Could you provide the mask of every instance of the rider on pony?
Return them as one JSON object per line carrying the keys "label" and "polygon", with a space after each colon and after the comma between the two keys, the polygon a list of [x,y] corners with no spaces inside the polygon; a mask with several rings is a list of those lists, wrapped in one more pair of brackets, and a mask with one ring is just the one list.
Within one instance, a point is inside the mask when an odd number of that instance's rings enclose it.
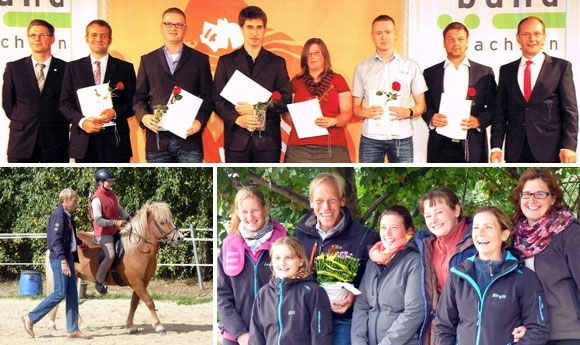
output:
{"label": "rider on pony", "polygon": [[112,189],[115,179],[112,173],[106,169],[99,169],[95,174],[97,188],[91,198],[90,209],[91,216],[93,220],[95,243],[99,245],[104,255],[104,259],[100,264],[95,276],[96,280],[95,287],[100,294],[107,294],[107,289],[105,285],[107,274],[115,258],[114,240],[114,236],[118,234],[119,230],[131,217],[120,205],[115,194]]}

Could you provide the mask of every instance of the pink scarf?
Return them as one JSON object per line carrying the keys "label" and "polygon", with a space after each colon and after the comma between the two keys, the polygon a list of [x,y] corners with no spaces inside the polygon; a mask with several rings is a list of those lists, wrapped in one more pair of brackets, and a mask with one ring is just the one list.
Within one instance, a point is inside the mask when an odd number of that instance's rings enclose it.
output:
{"label": "pink scarf", "polygon": [[377,242],[369,251],[369,256],[372,261],[378,264],[387,266],[386,265],[390,264],[393,259],[398,252],[405,247],[405,246],[413,237],[412,233],[392,243],[388,248],[384,247],[382,241]]}
{"label": "pink scarf", "polygon": [[571,213],[567,210],[561,210],[556,212],[551,216],[544,215],[539,221],[532,225],[528,225],[527,219],[522,219],[516,223],[514,227],[515,233],[514,247],[519,251],[524,259],[534,256],[543,251],[548,245],[553,235],[557,234],[565,230],[574,219]]}

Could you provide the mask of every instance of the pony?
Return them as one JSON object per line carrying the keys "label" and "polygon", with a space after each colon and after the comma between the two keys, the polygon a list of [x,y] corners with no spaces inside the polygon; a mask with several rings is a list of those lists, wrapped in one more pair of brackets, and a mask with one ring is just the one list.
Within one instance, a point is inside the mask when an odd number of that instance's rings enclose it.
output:
{"label": "pony", "polygon": [[[148,203],[142,206],[135,216],[120,229],[120,239],[122,243],[124,252],[116,264],[117,280],[109,270],[105,284],[122,286],[127,285],[133,290],[129,312],[126,322],[126,327],[131,334],[137,334],[138,330],[133,323],[134,315],[141,299],[148,308],[153,321],[152,326],[158,334],[165,334],[165,330],[157,315],[154,302],[147,291],[147,287],[151,278],[155,272],[157,264],[156,256],[162,242],[166,242],[175,248],[183,243],[184,237],[174,224],[172,214],[168,204],[161,202],[157,203]],[[90,247],[85,250],[78,250],[79,262],[75,264],[75,270],[78,278],[94,282],[99,263],[100,247],[94,244],[94,234],[81,232],[76,235]],[[49,313],[49,330],[54,323],[58,306]],[[52,270],[46,269],[46,281],[53,281]],[[82,329],[82,319],[79,314],[79,325]],[[51,286],[47,286],[47,294],[53,291],[48,291]]]}

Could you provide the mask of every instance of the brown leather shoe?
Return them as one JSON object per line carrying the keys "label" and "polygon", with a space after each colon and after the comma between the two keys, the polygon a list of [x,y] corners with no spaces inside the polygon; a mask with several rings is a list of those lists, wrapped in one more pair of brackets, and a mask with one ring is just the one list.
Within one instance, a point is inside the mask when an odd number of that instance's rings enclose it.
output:
{"label": "brown leather shoe", "polygon": [[81,331],[77,331],[67,334],[68,338],[77,338],[88,339],[92,339],[92,337],[90,335],[83,333]]}
{"label": "brown leather shoe", "polygon": [[25,330],[33,339],[35,336],[33,329],[33,324],[30,320],[28,314],[21,316],[21,320],[23,324]]}

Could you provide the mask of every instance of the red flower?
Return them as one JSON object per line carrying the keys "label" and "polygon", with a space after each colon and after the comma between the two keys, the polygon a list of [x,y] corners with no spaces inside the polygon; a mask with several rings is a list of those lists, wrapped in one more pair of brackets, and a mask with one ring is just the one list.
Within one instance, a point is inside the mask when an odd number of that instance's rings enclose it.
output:
{"label": "red flower", "polygon": [[282,98],[281,94],[277,91],[274,91],[271,96],[272,101],[275,102],[280,101]]}
{"label": "red flower", "polygon": [[176,96],[181,94],[182,89],[178,86],[174,86],[172,93],[172,95]]}
{"label": "red flower", "polygon": [[393,90],[398,92],[398,90],[399,92],[401,88],[401,84],[397,81],[394,81],[392,84],[392,88]]}
{"label": "red flower", "polygon": [[470,97],[474,97],[477,93],[475,88],[471,87],[469,87],[467,92],[467,96]]}
{"label": "red flower", "polygon": [[115,88],[117,90],[121,90],[121,91],[125,89],[125,87],[122,81],[118,81]]}

